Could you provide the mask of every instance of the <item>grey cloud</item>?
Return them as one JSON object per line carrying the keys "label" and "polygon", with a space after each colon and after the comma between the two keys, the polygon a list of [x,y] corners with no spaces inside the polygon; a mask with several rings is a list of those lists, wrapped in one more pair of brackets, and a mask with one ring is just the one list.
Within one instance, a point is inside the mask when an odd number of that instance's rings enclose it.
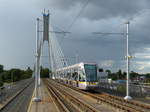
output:
{"label": "grey cloud", "polygon": [[40,0],[39,0],[39,4],[40,3],[45,6],[49,6],[49,7],[62,10],[66,10],[70,9],[74,6],[79,2],[81,1],[79,0],[45,0],[44,2]]}
{"label": "grey cloud", "polygon": [[145,0],[135,0],[137,1],[133,0],[106,0],[108,1],[104,0],[95,0],[90,2],[92,3],[87,7],[87,11],[85,12],[85,16],[91,19],[99,19],[104,18],[119,17],[128,18],[135,15],[145,8]]}
{"label": "grey cloud", "polygon": [[[107,18],[117,17],[132,18],[131,16],[135,16],[142,10],[148,7],[147,2],[148,4],[147,0],[106,0],[90,0],[89,3],[83,12],[82,17],[87,18],[93,20],[97,20]],[[73,10],[72,11],[76,9],[76,7],[79,11],[83,5],[84,4],[85,4],[87,0],[54,0],[49,1],[47,0],[47,2],[44,2],[50,7],[55,7],[60,10],[64,10],[64,13],[69,10]]]}
{"label": "grey cloud", "polygon": [[[130,29],[131,33],[130,38],[130,52],[133,54],[137,52],[141,52],[141,48],[150,47],[149,43],[150,41],[149,32],[150,26],[149,22],[150,18],[148,9],[150,4],[149,0],[90,0],[88,5],[73,26],[71,30],[72,33],[64,39],[62,35],[57,35],[58,39],[63,50],[65,55],[70,56],[74,56],[77,52],[80,57],[80,61],[94,61],[99,63],[104,60],[113,60],[115,63],[112,69],[118,69],[124,62],[124,57],[126,54],[126,38],[122,39],[120,36],[116,37],[112,36],[106,38],[93,35],[92,32],[98,32],[96,31],[105,32],[121,32],[123,26],[118,24],[123,24],[123,21],[129,18],[134,18],[131,20]],[[9,1],[10,0],[5,0],[5,2],[0,2],[1,11],[0,26],[0,49],[2,52],[0,60],[1,64],[11,67],[14,65],[21,66],[23,65],[28,66],[34,64],[35,36],[35,17],[42,17],[41,13],[44,8],[49,9],[51,14],[51,24],[58,27],[63,30],[67,29],[66,27],[70,24],[81,8],[81,6],[87,1],[85,0],[27,0],[23,2],[19,0]],[[58,28],[53,30],[59,30]],[[44,62],[47,62],[46,58]]]}

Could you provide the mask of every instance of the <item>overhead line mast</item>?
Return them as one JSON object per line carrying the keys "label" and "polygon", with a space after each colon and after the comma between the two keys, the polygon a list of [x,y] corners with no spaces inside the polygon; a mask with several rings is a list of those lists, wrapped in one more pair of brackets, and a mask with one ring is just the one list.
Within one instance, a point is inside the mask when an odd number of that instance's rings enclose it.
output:
{"label": "overhead line mast", "polygon": [[127,27],[126,33],[108,33],[110,32],[106,33],[98,32],[93,32],[94,34],[107,35],[126,35],[126,51],[127,49],[126,54],[126,70],[127,74],[126,79],[127,77],[126,88],[126,97],[125,95],[124,99],[129,100],[133,99],[132,98],[129,94],[130,93],[129,89],[130,90],[129,86],[130,84],[130,77],[129,73],[130,63],[130,59],[133,57],[129,55],[129,26],[130,22],[128,21],[123,24],[126,24],[126,29]]}

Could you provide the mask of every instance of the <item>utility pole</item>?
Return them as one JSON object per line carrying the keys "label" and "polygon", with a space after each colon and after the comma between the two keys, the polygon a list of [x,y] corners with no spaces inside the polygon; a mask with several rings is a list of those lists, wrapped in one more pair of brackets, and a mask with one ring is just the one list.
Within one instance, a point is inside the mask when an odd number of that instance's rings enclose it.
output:
{"label": "utility pole", "polygon": [[129,94],[129,84],[130,80],[129,73],[129,68],[130,64],[129,66],[129,60],[133,57],[129,55],[129,21],[127,21],[126,23],[125,21],[127,31],[125,32],[127,33],[122,32],[124,33],[108,33],[94,32],[94,34],[108,35],[125,35],[126,33],[126,70],[127,74],[126,78],[127,76],[126,89],[126,97],[125,95],[124,99],[129,100],[133,99],[132,98]]}

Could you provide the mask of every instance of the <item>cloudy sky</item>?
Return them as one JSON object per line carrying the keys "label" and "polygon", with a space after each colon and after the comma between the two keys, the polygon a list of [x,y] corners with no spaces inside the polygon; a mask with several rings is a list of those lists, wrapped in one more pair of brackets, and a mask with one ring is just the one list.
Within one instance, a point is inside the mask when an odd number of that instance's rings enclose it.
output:
{"label": "cloudy sky", "polygon": [[120,68],[125,69],[126,42],[126,38],[121,35],[96,35],[92,32],[107,32],[111,33],[115,32],[121,32],[125,31],[125,27],[124,22],[128,20],[130,21],[130,34],[129,38],[130,50],[130,54],[134,57],[131,61],[131,70],[138,72],[150,72],[150,30],[150,22],[149,24],[150,16],[150,0],[0,0],[0,49],[1,53],[0,58],[0,64],[4,65],[6,69],[14,67],[25,68],[34,64],[35,60],[34,56],[35,48],[35,21],[37,17],[42,17],[42,12],[44,8],[50,10],[51,15],[50,22],[54,29],[57,30],[61,29],[65,31],[70,31],[71,33],[64,37],[63,35],[56,35],[64,52],[65,56],[74,56],[78,54],[80,58],[80,61],[91,62],[96,62],[102,67],[115,71]]}

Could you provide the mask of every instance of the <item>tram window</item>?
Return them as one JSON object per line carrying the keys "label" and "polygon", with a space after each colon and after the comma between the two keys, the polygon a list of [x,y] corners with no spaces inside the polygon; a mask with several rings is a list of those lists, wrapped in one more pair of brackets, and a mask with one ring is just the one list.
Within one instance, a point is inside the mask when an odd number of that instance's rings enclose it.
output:
{"label": "tram window", "polygon": [[78,76],[78,74],[79,73],[76,72],[72,73],[72,78],[75,80],[77,80]]}
{"label": "tram window", "polygon": [[84,67],[85,67],[86,79],[88,81],[97,81],[97,69],[96,65],[91,65],[85,64]]}
{"label": "tram window", "polygon": [[79,81],[85,81],[86,77],[83,71],[79,71]]}
{"label": "tram window", "polygon": [[74,79],[76,82],[78,78],[76,75]]}
{"label": "tram window", "polygon": [[79,81],[81,81],[81,76],[79,74]]}
{"label": "tram window", "polygon": [[86,80],[80,77],[79,81],[85,82],[84,81]]}
{"label": "tram window", "polygon": [[99,68],[99,72],[103,72],[103,68]]}
{"label": "tram window", "polygon": [[71,75],[71,73],[69,71],[67,74],[68,79],[70,79]]}

